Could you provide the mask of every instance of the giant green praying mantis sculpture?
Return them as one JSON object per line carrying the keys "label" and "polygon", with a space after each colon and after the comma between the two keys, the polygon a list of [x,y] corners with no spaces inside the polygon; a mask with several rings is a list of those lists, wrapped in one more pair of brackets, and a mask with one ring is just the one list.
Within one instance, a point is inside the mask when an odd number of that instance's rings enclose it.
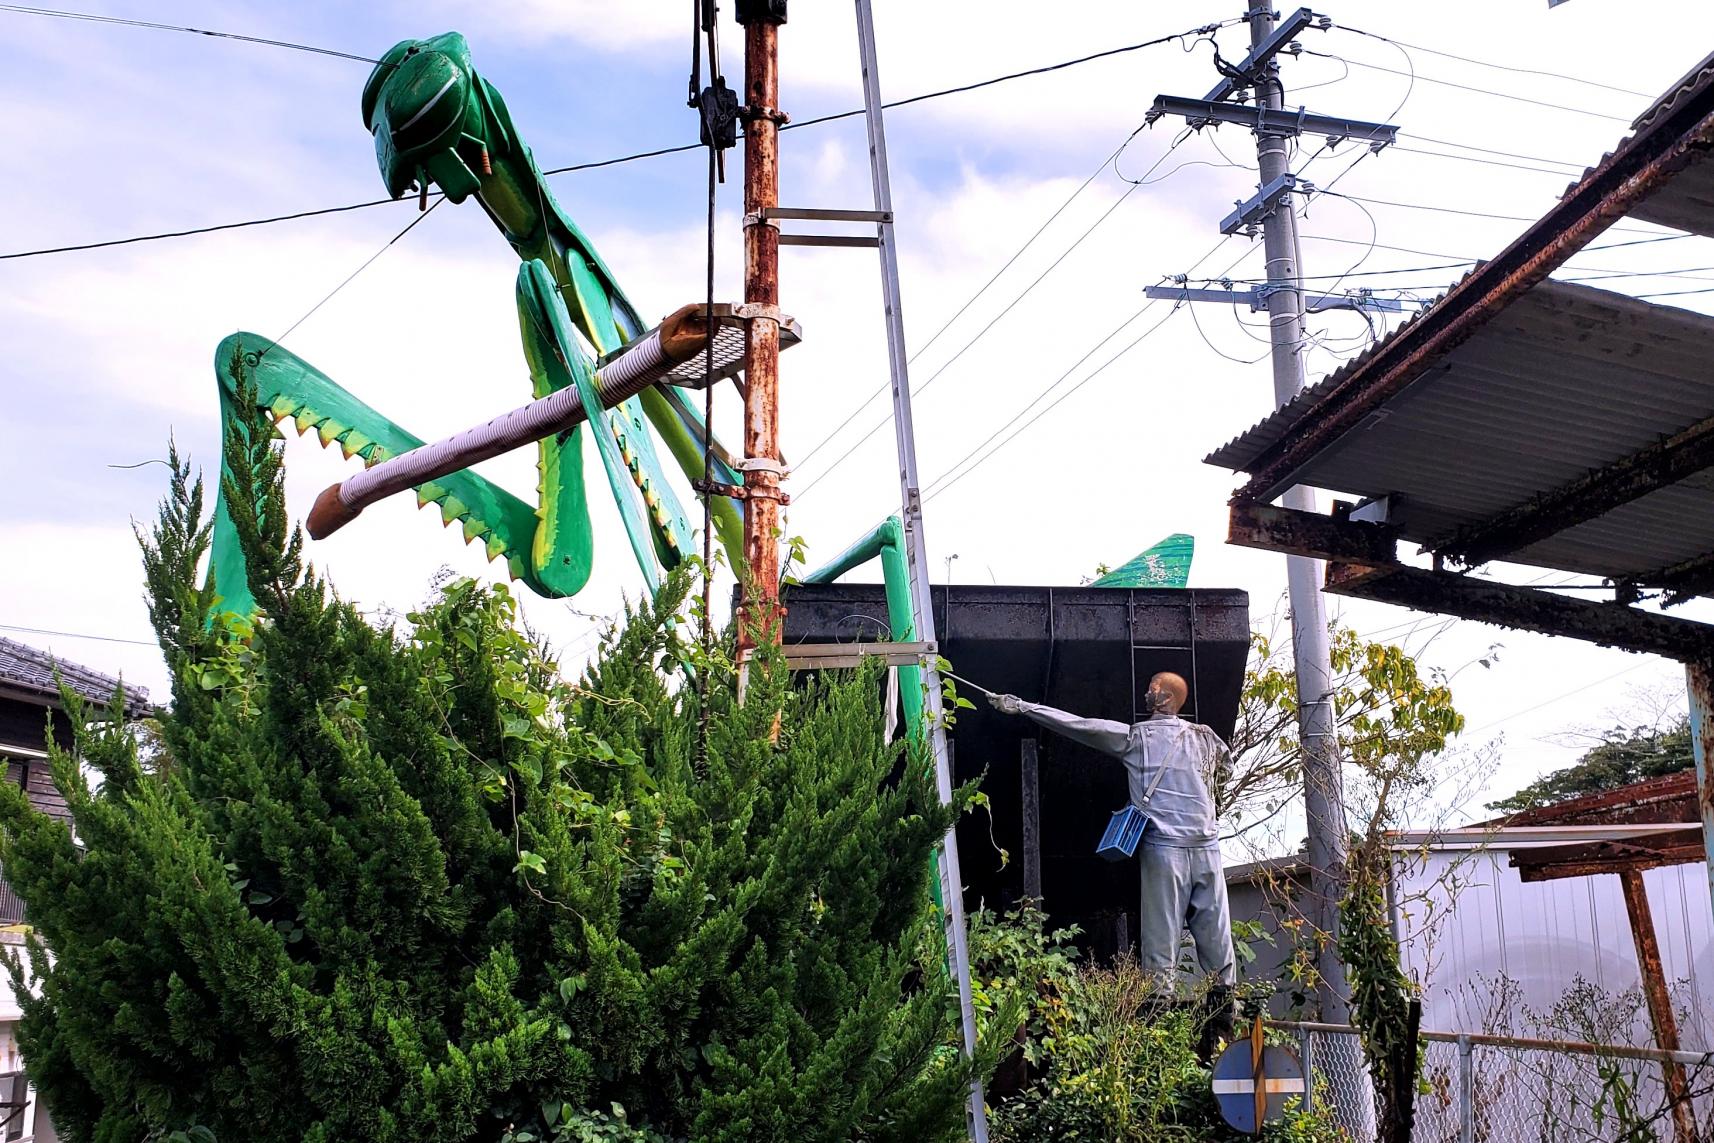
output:
{"label": "giant green praying mantis sculpture", "polygon": [[[733,486],[743,480],[682,388],[655,384],[607,409],[596,397],[594,356],[603,357],[640,337],[647,328],[586,236],[557,203],[497,90],[473,70],[467,43],[457,32],[399,43],[384,56],[364,87],[362,109],[387,191],[395,198],[436,185],[454,204],[474,196],[522,259],[516,287],[522,339],[536,398],[576,386],[635,556],[652,585],[692,553],[692,527],[660,468],[650,428],[686,474],[700,479],[707,459],[713,481]],[[538,440],[539,496],[535,507],[466,468],[415,485],[420,504],[437,504],[444,524],[460,526],[466,542],[477,542],[534,591],[549,598],[573,595],[587,583],[594,554],[582,461],[581,426]],[[247,373],[263,410],[372,465],[419,447],[423,443],[282,346],[256,334],[238,333],[223,340],[216,357],[224,430],[238,427],[240,372]],[[246,616],[256,609],[223,493],[216,512],[210,573],[220,598],[214,610]],[[711,506],[714,531],[735,567],[742,550],[740,518],[732,502],[716,495]]]}

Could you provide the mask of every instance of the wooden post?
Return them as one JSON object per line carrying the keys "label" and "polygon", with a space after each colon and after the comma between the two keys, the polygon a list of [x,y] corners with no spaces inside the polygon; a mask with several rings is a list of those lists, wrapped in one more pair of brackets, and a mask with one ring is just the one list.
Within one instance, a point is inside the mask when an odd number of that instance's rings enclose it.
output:
{"label": "wooden post", "polygon": [[[1657,1046],[1664,1051],[1675,1052],[1680,1048],[1676,1023],[1667,989],[1651,910],[1641,872],[1627,869],[1619,874],[1639,963],[1643,989],[1651,1017]],[[1690,1102],[1687,1078],[1682,1064],[1666,1059],[1662,1064],[1666,1094],[1671,1105],[1676,1143],[1695,1143],[1697,1131]]]}
{"label": "wooden post", "polygon": [[1020,740],[1022,828],[1022,868],[1024,896],[1040,905],[1043,896],[1040,842],[1040,818],[1038,756],[1038,742],[1033,737]]}

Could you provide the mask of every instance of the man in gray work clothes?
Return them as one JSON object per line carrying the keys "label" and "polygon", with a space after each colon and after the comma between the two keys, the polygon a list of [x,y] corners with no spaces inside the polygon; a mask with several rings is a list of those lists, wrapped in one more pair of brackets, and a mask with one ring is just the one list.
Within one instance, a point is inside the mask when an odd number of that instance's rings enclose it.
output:
{"label": "man in gray work clothes", "polygon": [[1028,703],[1012,695],[989,695],[990,705],[1004,713],[1025,715],[1049,729],[1121,761],[1126,768],[1131,803],[1143,811],[1148,821],[1138,851],[1141,870],[1140,940],[1141,964],[1165,991],[1172,990],[1182,929],[1189,927],[1201,969],[1210,976],[1208,1037],[1230,1033],[1230,994],[1235,981],[1235,966],[1213,795],[1231,766],[1227,746],[1211,728],[1178,717],[1189,693],[1183,678],[1165,671],[1152,677],[1148,693],[1150,718],[1133,725],[1102,719],[1082,718],[1048,706]]}

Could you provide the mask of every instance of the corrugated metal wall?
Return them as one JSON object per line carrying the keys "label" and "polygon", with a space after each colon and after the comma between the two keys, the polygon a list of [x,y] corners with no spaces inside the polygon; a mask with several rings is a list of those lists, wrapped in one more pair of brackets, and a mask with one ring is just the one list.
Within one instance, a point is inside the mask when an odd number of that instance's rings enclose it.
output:
{"label": "corrugated metal wall", "polygon": [[[1395,877],[1399,922],[1408,938],[1403,949],[1406,970],[1425,984],[1424,1026],[1438,1030],[1484,1032],[1493,992],[1504,977],[1517,984],[1517,1003],[1508,1006],[1509,1028],[1492,1029],[1528,1035],[1548,1033],[1537,1021],[1563,999],[1578,976],[1614,997],[1640,985],[1640,973],[1618,877],[1607,875],[1525,884],[1507,863],[1505,852],[1443,851],[1399,854]],[[1644,876],[1669,988],[1681,1014],[1680,1037],[1686,1049],[1714,1049],[1714,925],[1707,872],[1700,862],[1647,871]],[[1639,1046],[1653,1042],[1640,1000],[1629,1038]]]}

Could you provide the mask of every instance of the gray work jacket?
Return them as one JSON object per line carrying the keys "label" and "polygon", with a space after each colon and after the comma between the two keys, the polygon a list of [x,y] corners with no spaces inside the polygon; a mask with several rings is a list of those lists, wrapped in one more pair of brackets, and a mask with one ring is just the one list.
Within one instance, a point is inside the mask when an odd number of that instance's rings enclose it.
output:
{"label": "gray work jacket", "polygon": [[1126,766],[1131,803],[1144,810],[1148,820],[1143,843],[1188,848],[1211,846],[1218,843],[1218,830],[1212,792],[1231,765],[1227,746],[1211,728],[1171,715],[1157,714],[1146,721],[1130,725],[1110,720],[1084,718],[1044,705],[1025,706],[1024,714],[1043,726],[1121,761]]}

